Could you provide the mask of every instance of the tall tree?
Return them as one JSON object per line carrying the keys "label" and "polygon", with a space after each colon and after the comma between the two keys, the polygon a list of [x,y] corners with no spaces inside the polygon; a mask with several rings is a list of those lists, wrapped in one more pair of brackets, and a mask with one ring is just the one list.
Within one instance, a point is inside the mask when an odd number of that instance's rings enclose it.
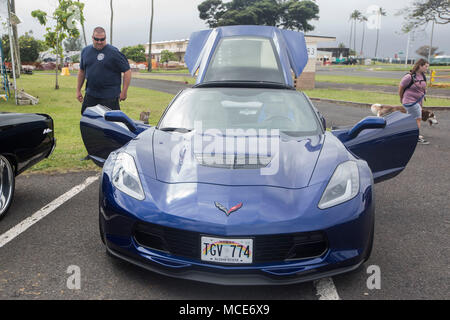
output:
{"label": "tall tree", "polygon": [[[310,25],[308,20],[318,20],[319,7],[315,2],[311,1],[305,1],[289,0],[291,1],[282,2],[281,5],[281,15],[280,13],[281,23],[278,25],[287,29],[301,31],[310,31],[314,30],[314,26]],[[273,13],[268,12],[270,18]],[[276,8],[274,4],[274,9]]]}
{"label": "tall tree", "polygon": [[200,19],[205,20],[209,27],[214,28],[220,26],[245,24],[256,25],[265,25],[283,27],[287,29],[296,30],[310,31],[315,28],[309,24],[309,20],[318,20],[319,7],[314,1],[308,0],[235,0],[225,2],[222,0],[204,0],[198,7]]}
{"label": "tall tree", "polygon": [[408,8],[403,9],[401,13],[405,15],[406,21],[416,27],[421,26],[426,26],[429,22],[433,21],[437,24],[446,24],[450,23],[450,0],[423,0],[417,1],[417,0],[412,3]]}
{"label": "tall tree", "polygon": [[381,16],[386,16],[387,14],[387,13],[384,9],[380,7],[377,13],[378,18],[377,21],[377,35],[376,39],[375,54],[375,59],[377,56],[378,47],[379,41],[379,33],[381,26]]}
{"label": "tall tree", "polygon": [[359,21],[362,23],[363,27],[363,31],[361,43],[360,55],[363,56],[363,50],[364,46],[365,34],[366,22],[368,21],[367,17],[361,14]]}
{"label": "tall tree", "polygon": [[413,2],[412,6],[404,9],[401,13],[405,14],[406,23],[409,29],[416,29],[422,27],[426,28],[426,27],[431,21],[432,27],[428,56],[429,60],[433,52],[431,52],[433,41],[433,37],[435,24],[446,24],[450,23],[450,0],[423,0]]}
{"label": "tall tree", "polygon": [[351,14],[349,19],[350,23],[350,32],[349,41],[348,48],[351,49],[352,40],[353,32],[353,28],[354,30],[353,26],[354,20],[353,21]]}
{"label": "tall tree", "polygon": [[356,51],[356,24],[362,15],[361,11],[355,10],[351,13],[350,17],[351,23],[351,28],[350,39],[349,48],[351,48],[352,46],[352,34],[353,32],[353,50]]}
{"label": "tall tree", "polygon": [[148,65],[147,69],[150,73],[152,70],[152,32],[153,26],[154,8],[154,2],[155,1],[151,0],[151,14],[150,21],[149,40],[149,46],[148,61]]}
{"label": "tall tree", "polygon": [[144,62],[146,61],[145,52],[145,48],[144,46],[140,44],[140,45],[124,47],[120,51],[125,55],[127,59],[133,60],[135,62]]}
{"label": "tall tree", "polygon": [[110,22],[110,41],[109,41],[112,46],[113,43],[113,14],[114,16],[113,9],[113,0],[110,0],[110,9],[111,13]]}
{"label": "tall tree", "polygon": [[432,47],[430,51],[430,49],[429,46],[425,45],[423,46],[422,46],[416,50],[416,53],[421,56],[425,58],[426,58],[430,55],[429,54],[431,50],[431,55],[438,55],[444,53],[442,52],[438,52],[438,47]]}
{"label": "tall tree", "polygon": [[21,61],[26,62],[34,62],[38,59],[39,55],[39,43],[32,35],[32,31],[24,33],[26,34],[19,37],[19,41],[20,53]]}
{"label": "tall tree", "polygon": [[[83,17],[82,21],[80,21],[82,29],[83,36],[84,46],[87,46],[86,34],[85,30],[84,19]],[[77,1],[80,2],[79,0]]]}
{"label": "tall tree", "polygon": [[64,43],[63,42],[65,51],[79,51],[82,49],[82,45],[81,40],[78,36],[78,38],[68,38]]}
{"label": "tall tree", "polygon": [[[56,62],[55,75],[56,73],[55,89],[59,89],[58,78],[58,58],[62,58],[63,51],[62,42],[68,37],[78,38],[80,34],[74,22],[83,20],[83,12],[84,4],[82,3],[71,0],[58,0],[58,5],[53,13],[50,15],[41,10],[35,10],[31,12],[32,17],[36,18],[42,26],[46,26],[47,33],[44,36],[46,44],[51,48],[53,53],[57,56]],[[51,26],[47,26],[49,18],[54,21]]]}

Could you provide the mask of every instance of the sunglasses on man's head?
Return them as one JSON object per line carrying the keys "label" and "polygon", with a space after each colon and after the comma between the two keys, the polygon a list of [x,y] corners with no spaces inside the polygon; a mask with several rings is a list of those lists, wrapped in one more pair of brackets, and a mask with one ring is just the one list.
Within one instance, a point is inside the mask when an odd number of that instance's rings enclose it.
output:
{"label": "sunglasses on man's head", "polygon": [[106,38],[107,37],[99,38],[93,37],[94,40],[97,41],[101,42],[105,40]]}

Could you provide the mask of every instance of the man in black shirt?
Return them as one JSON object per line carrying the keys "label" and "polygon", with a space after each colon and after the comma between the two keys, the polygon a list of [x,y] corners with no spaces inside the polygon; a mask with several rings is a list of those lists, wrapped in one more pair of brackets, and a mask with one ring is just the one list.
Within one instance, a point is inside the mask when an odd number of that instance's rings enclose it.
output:
{"label": "man in black shirt", "polygon": [[[86,47],[81,51],[80,69],[78,73],[77,88],[77,98],[82,104],[81,114],[86,108],[100,104],[115,110],[120,110],[119,101],[124,101],[127,97],[127,92],[131,79],[131,70],[127,59],[117,48],[106,43],[106,32],[101,26],[94,29],[92,38],[93,44]],[[86,93],[84,99],[81,90],[86,78]],[[123,87],[121,90],[122,79],[120,74],[124,73],[123,80]]]}

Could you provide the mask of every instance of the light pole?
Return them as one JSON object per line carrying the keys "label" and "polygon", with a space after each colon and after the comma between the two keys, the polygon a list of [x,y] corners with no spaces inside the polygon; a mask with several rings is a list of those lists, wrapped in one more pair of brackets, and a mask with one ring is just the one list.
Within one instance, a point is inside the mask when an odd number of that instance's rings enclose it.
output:
{"label": "light pole", "polygon": [[12,23],[16,24],[20,23],[20,21],[17,16],[14,16],[14,21],[13,23],[12,18],[10,4],[9,0],[7,0],[7,8],[8,14],[7,25],[9,38],[10,46],[10,52],[12,65],[13,83],[15,99],[16,106],[17,104],[17,93],[16,76],[15,67],[14,48],[14,44],[12,35],[11,31],[12,25]]}
{"label": "light pole", "polygon": [[430,62],[431,53],[432,49],[433,38],[434,28],[435,21],[433,19],[432,26],[431,36],[429,49],[428,56],[428,62]]}
{"label": "light pole", "polygon": [[410,45],[410,39],[411,33],[408,33],[408,37],[407,44],[406,52],[405,67],[406,68],[408,64],[409,49]]}

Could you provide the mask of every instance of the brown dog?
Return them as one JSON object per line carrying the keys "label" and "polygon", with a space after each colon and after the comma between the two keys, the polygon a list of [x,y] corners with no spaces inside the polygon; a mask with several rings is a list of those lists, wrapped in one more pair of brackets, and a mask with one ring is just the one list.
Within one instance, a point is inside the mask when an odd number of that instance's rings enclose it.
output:
{"label": "brown dog", "polygon": [[140,114],[140,121],[143,121],[144,124],[149,124],[149,122],[150,112],[142,111]]}
{"label": "brown dog", "polygon": [[[382,117],[393,112],[398,111],[403,112],[401,113],[406,113],[406,109],[402,106],[391,106],[378,104],[374,104],[371,106],[371,110],[373,114],[379,117]],[[432,125],[436,125],[439,123],[438,122],[435,115],[432,111],[422,109],[422,121],[428,122],[430,126]]]}

